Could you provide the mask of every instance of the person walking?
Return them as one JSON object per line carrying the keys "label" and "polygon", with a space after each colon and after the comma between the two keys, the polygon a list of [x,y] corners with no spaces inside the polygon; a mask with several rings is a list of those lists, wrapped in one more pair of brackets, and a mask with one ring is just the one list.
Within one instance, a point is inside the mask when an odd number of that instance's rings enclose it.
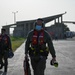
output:
{"label": "person walking", "polygon": [[4,72],[7,73],[8,64],[9,52],[10,50],[12,53],[12,49],[10,37],[6,34],[6,29],[1,28],[3,29],[1,29],[0,40],[0,69],[2,69],[4,65]]}
{"label": "person walking", "polygon": [[31,62],[31,63],[33,70],[34,75],[44,75],[45,70],[46,66],[46,61],[49,54],[50,53],[52,57],[51,63],[52,62],[56,61],[56,53],[53,45],[52,40],[49,34],[45,29],[45,25],[43,19],[39,18],[35,21],[35,22],[34,26],[35,25],[34,29],[29,32],[27,36],[27,38],[25,44],[25,55],[26,57],[29,53],[29,55]]}

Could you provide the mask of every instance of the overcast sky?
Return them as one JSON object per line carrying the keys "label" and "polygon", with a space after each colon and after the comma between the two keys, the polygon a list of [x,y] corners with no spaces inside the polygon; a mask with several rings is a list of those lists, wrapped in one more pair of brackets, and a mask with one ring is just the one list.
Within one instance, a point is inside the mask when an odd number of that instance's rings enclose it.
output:
{"label": "overcast sky", "polygon": [[[54,15],[64,13],[66,10],[67,14],[64,15],[63,18],[64,21],[75,21],[75,0],[0,0],[0,29],[1,27],[2,26],[7,24],[11,24],[14,23],[14,14],[11,12],[15,12],[18,11],[18,13],[16,13],[16,20],[18,21],[22,21],[27,20],[36,19],[40,17],[45,17]],[[75,25],[73,24],[67,24],[71,31],[75,31]]]}

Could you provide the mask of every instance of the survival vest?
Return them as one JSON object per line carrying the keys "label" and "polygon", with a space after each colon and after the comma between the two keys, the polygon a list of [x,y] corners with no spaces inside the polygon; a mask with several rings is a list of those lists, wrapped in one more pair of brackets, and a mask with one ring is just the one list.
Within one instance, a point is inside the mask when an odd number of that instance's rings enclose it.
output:
{"label": "survival vest", "polygon": [[32,56],[34,55],[38,55],[47,56],[48,54],[48,49],[46,47],[42,48],[43,46],[44,44],[45,46],[44,37],[44,30],[42,30],[39,32],[35,30],[34,30],[32,38],[31,48],[30,46],[29,54]]}
{"label": "survival vest", "polygon": [[38,34],[38,31],[34,30],[32,40],[32,45],[38,45],[36,44],[42,45],[44,42],[44,30],[41,30]]}
{"label": "survival vest", "polygon": [[5,33],[5,35],[0,35],[0,48],[5,49],[7,48],[8,44],[8,37]]}

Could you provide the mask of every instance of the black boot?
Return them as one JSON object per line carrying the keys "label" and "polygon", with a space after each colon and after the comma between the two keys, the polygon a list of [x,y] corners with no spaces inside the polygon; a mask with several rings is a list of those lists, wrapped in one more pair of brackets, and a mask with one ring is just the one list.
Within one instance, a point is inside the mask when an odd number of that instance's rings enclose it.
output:
{"label": "black boot", "polygon": [[4,66],[4,72],[7,72],[8,65],[6,63]]}
{"label": "black boot", "polygon": [[3,67],[3,62],[0,62],[0,69],[4,68]]}

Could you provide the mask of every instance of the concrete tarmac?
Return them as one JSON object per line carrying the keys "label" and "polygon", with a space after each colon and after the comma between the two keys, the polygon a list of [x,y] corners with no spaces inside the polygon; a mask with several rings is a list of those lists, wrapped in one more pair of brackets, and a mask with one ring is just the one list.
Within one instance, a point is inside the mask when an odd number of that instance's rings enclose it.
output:
{"label": "concrete tarmac", "polygon": [[[59,64],[58,68],[55,67],[50,65],[50,61],[52,57],[51,56],[50,54],[49,54],[46,65],[45,75],[75,75],[75,41],[73,40],[68,41],[70,40],[59,40],[57,41],[53,41],[54,46],[56,51],[57,60]],[[23,66],[24,54],[25,44],[24,43],[15,51],[14,55],[15,54],[13,58],[8,60],[10,61],[9,62],[7,75],[24,75]],[[0,75],[5,75],[3,74],[3,70],[4,69],[0,70]],[[33,71],[31,66],[32,75],[33,75]]]}

